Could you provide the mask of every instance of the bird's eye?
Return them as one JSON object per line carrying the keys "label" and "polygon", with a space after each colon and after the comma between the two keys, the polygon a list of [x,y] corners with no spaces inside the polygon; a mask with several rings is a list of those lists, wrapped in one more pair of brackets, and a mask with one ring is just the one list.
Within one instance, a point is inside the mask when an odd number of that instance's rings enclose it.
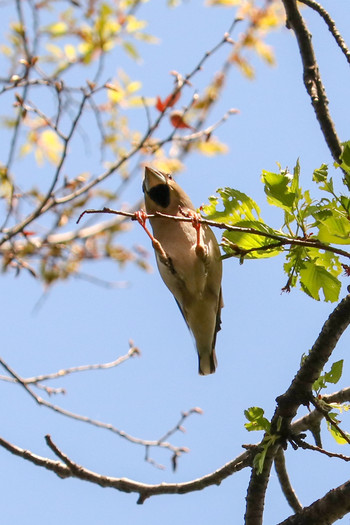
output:
{"label": "bird's eye", "polygon": [[148,193],[150,199],[158,205],[163,208],[167,208],[169,206],[170,202],[170,189],[168,185],[166,184],[158,184],[150,189]]}

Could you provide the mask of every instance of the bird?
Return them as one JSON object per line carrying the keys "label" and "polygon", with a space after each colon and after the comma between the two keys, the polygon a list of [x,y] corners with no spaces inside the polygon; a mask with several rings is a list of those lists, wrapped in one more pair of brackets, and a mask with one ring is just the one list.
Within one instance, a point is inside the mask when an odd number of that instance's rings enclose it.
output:
{"label": "bird", "polygon": [[[214,373],[217,365],[215,346],[217,333],[221,325],[221,309],[223,305],[221,284],[222,278],[222,263],[219,245],[213,232],[208,225],[200,223],[200,216],[196,211],[189,197],[170,175],[146,165],[142,188],[144,193],[146,212],[138,212],[137,219],[151,238],[160,275],[176,301],[189,329],[195,340],[199,361],[198,370],[200,375],[208,375]],[[153,235],[146,226],[147,216],[158,212],[177,217],[177,220],[160,217],[149,217]],[[189,216],[191,221],[179,220]]]}

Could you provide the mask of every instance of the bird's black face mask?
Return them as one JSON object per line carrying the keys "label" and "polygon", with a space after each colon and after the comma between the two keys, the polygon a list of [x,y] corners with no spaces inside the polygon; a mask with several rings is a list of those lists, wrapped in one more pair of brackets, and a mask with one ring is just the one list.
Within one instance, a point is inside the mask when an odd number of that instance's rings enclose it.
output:
{"label": "bird's black face mask", "polygon": [[[151,200],[156,204],[164,209],[168,207],[170,203],[170,189],[168,185],[169,184],[159,184],[157,185],[152,187],[147,193]],[[145,186],[143,183],[143,191],[146,192]]]}

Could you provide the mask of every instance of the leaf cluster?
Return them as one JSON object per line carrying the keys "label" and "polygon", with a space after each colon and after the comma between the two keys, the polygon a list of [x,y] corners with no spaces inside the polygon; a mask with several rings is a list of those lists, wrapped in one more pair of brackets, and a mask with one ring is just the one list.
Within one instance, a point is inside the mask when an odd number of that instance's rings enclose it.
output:
{"label": "leaf cluster", "polygon": [[[287,276],[287,282],[283,289],[288,292],[299,283],[302,291],[314,299],[320,300],[322,292],[325,301],[337,302],[341,287],[340,275],[342,271],[340,255],[350,257],[347,252],[340,250],[335,246],[350,244],[350,198],[335,190],[333,179],[329,175],[327,165],[323,164],[313,174],[313,180],[324,195],[320,198],[312,197],[309,190],[303,191],[300,182],[300,166],[298,160],[292,173],[287,169],[283,169],[279,165],[279,172],[262,171],[261,177],[268,204],[279,208],[282,213],[282,225],[278,229],[268,224],[262,219],[259,206],[254,200],[236,189],[226,188],[217,190],[218,196],[209,198],[209,204],[202,208],[208,219],[229,225],[222,237],[222,246],[225,253],[224,258],[238,257],[241,263],[246,259],[258,259],[285,254],[284,272]],[[348,184],[350,153],[350,143],[345,143],[340,167],[345,174],[343,183]]]}

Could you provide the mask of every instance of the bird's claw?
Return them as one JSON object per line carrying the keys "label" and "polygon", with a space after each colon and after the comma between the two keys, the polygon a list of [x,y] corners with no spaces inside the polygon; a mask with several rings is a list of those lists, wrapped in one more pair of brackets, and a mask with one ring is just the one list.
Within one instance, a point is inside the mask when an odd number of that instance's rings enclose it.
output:
{"label": "bird's claw", "polygon": [[145,229],[146,222],[147,218],[147,215],[145,211],[141,209],[142,210],[135,211],[134,216],[136,221],[137,220],[141,226]]}
{"label": "bird's claw", "polygon": [[196,241],[195,252],[198,257],[203,259],[207,256],[206,248],[201,242],[201,215],[194,211],[189,209],[185,210],[179,205],[179,212],[185,217],[190,218],[193,226],[196,231]]}
{"label": "bird's claw", "polygon": [[147,213],[143,210],[142,209],[137,211],[134,214],[135,220],[137,220],[142,227],[150,238],[151,239],[154,250],[159,254],[162,259],[167,260],[168,258],[167,254],[166,253],[160,243],[152,234],[148,228],[147,229],[146,222],[148,217]]}

